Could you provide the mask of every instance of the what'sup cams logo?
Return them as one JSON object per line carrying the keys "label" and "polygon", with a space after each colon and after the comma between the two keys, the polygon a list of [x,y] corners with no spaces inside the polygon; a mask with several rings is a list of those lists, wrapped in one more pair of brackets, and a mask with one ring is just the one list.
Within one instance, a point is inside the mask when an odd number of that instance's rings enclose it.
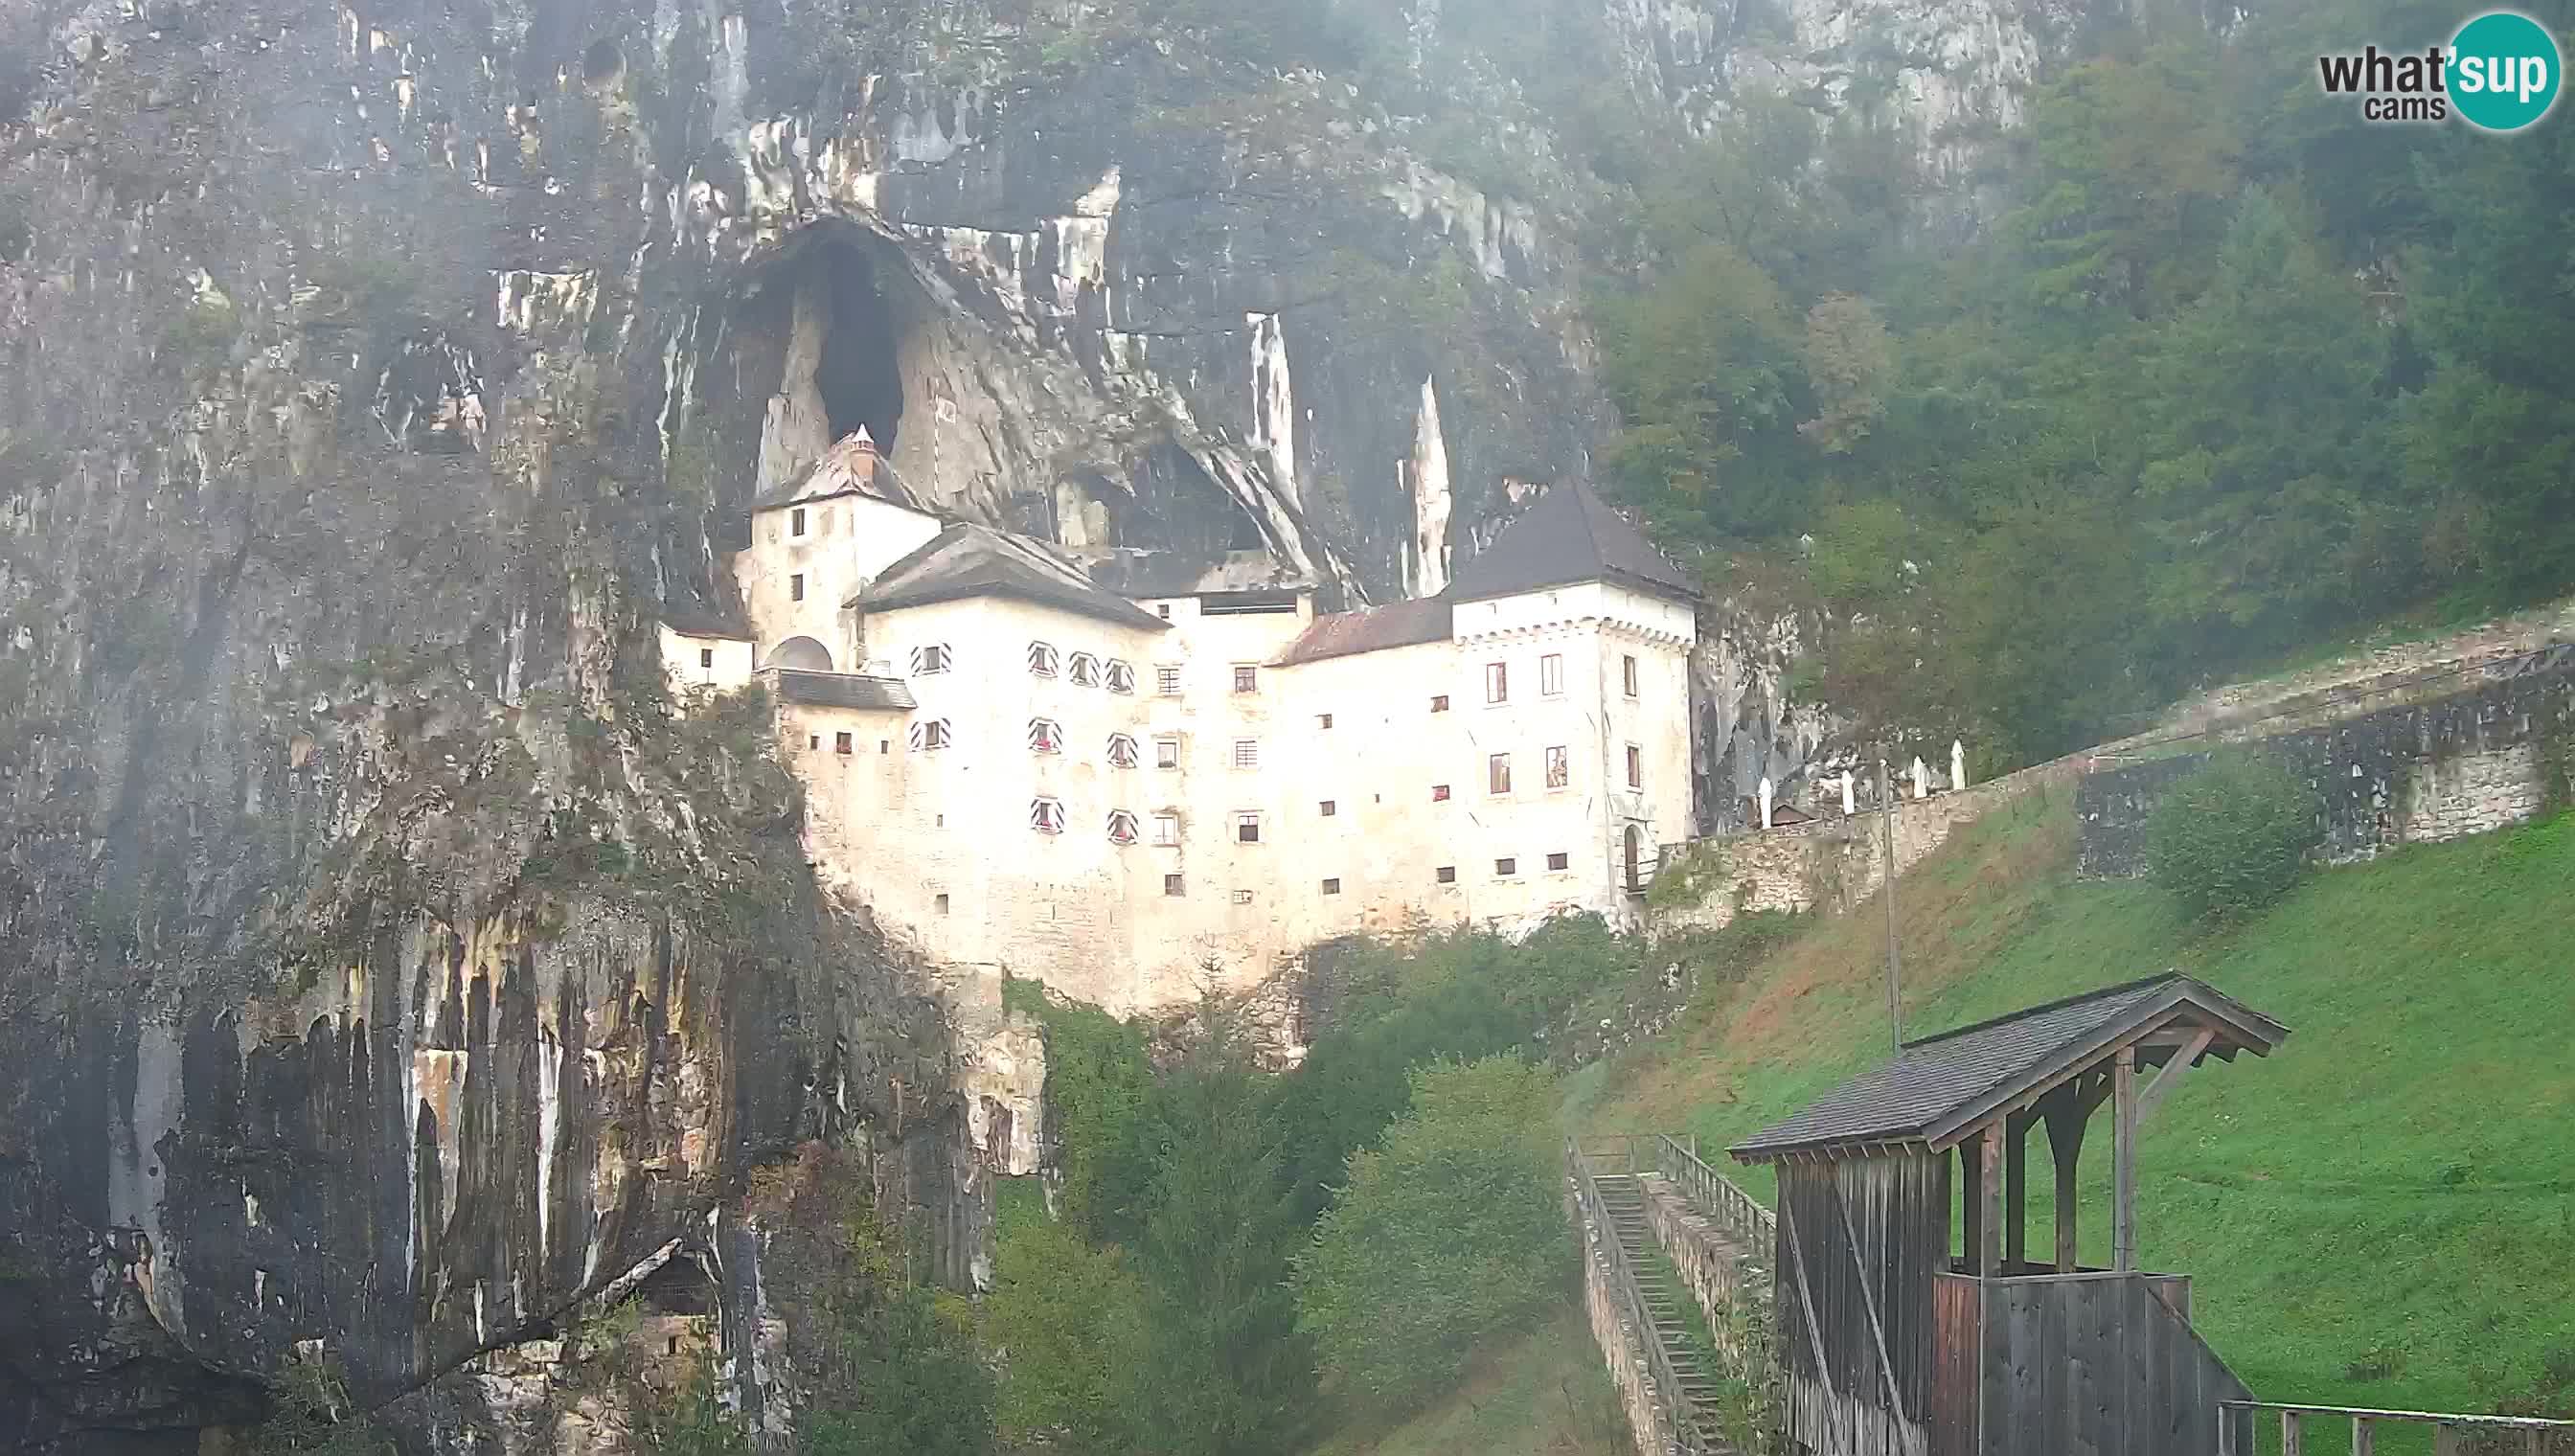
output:
{"label": "what'sup cams logo", "polygon": [[2318,57],[2322,86],[2328,95],[2360,97],[2363,119],[2373,122],[2443,122],[2453,115],[2480,130],[2507,134],[2533,125],[2551,112],[2561,87],[2561,59],[2556,39],[2544,25],[2517,12],[2499,11],[2479,15],[2460,28],[2446,47],[2435,45],[2418,52],[2383,52],[2372,44],[2359,53]]}

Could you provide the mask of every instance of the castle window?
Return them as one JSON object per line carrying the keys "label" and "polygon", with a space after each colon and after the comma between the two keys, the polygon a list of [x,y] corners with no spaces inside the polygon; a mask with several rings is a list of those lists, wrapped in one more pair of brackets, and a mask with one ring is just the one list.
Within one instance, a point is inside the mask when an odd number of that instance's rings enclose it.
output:
{"label": "castle window", "polygon": [[1507,669],[1504,663],[1496,662],[1485,665],[1485,682],[1488,704],[1501,704],[1507,702]]}
{"label": "castle window", "polygon": [[1456,879],[1456,870],[1454,865],[1438,866],[1435,872],[1435,881],[1442,884],[1453,884]]}
{"label": "castle window", "polygon": [[1333,715],[1329,713],[1317,714],[1317,725],[1319,729],[1328,730],[1333,727]]}
{"label": "castle window", "polygon": [[1113,811],[1108,815],[1107,828],[1108,837],[1116,844],[1131,845],[1138,841],[1139,831],[1137,819],[1132,812],[1122,809]]}
{"label": "castle window", "polygon": [[940,892],[935,897],[935,909],[938,914],[945,915],[950,912],[951,900],[948,892]]}
{"label": "castle window", "polygon": [[1135,691],[1136,683],[1135,670],[1132,665],[1120,660],[1111,660],[1106,666],[1107,686],[1112,693],[1131,696]]}
{"label": "castle window", "polygon": [[1248,905],[1253,903],[1254,895],[1252,889],[1238,889],[1233,892],[1233,903],[1240,905]]}
{"label": "castle window", "polygon": [[791,536],[802,537],[807,534],[807,511],[803,508],[794,508],[791,513]]}
{"label": "castle window", "polygon": [[1514,875],[1516,871],[1516,858],[1504,857],[1494,860],[1494,872],[1497,877],[1506,877]]}
{"label": "castle window", "polygon": [[805,600],[805,577],[801,574],[791,575],[791,600],[798,602]]}
{"label": "castle window", "polygon": [[1443,713],[1449,711],[1449,698],[1445,695],[1438,695],[1431,698],[1429,712],[1434,713]]}
{"label": "castle window", "polygon": [[1182,896],[1185,892],[1183,875],[1179,873],[1165,873],[1164,878],[1164,893],[1168,896]]}
{"label": "castle window", "polygon": [[1157,667],[1158,693],[1163,697],[1179,697],[1182,692],[1182,671],[1180,667],[1172,665],[1165,665]]}
{"label": "castle window", "polygon": [[1138,765],[1140,758],[1137,740],[1131,735],[1124,733],[1112,733],[1108,741],[1108,757],[1113,766],[1124,768],[1132,768]]}
{"label": "castle window", "polygon": [[835,751],[840,754],[846,755],[854,753],[853,733],[844,731],[836,733],[835,740]]}
{"label": "castle window", "polygon": [[1055,753],[1063,751],[1063,730],[1060,725],[1049,719],[1038,718],[1030,721],[1027,736],[1029,746],[1034,751],[1044,753]]}
{"label": "castle window", "polygon": [[1235,767],[1239,769],[1253,769],[1259,766],[1259,745],[1257,739],[1240,739],[1235,741],[1233,759]]}
{"label": "castle window", "polygon": [[1052,678],[1058,674],[1058,652],[1052,645],[1042,642],[1032,642],[1029,647],[1027,660],[1029,672],[1034,676]]}
{"label": "castle window", "polygon": [[1165,620],[1170,620],[1172,616],[1172,606],[1168,603],[1157,604],[1158,616]]}
{"label": "castle window", "polygon": [[701,649],[699,654],[701,669],[712,669],[714,665],[714,649]]}
{"label": "castle window", "polygon": [[1065,825],[1065,812],[1060,801],[1050,797],[1033,798],[1030,814],[1030,821],[1032,828],[1049,833],[1061,832]]}
{"label": "castle window", "polygon": [[1336,816],[1336,802],[1332,800],[1322,800],[1319,804],[1319,815],[1327,817]]}
{"label": "castle window", "polygon": [[1340,893],[1340,879],[1335,878],[1326,878],[1321,881],[1321,892],[1326,895],[1336,895]]}
{"label": "castle window", "polygon": [[1181,821],[1178,813],[1156,813],[1154,817],[1155,845],[1168,847],[1177,846],[1181,843]]}
{"label": "castle window", "polygon": [[1569,864],[1569,855],[1565,852],[1559,851],[1548,853],[1546,860],[1546,867],[1551,871],[1559,871],[1567,869]]}
{"label": "castle window", "polygon": [[1622,656],[1622,680],[1624,695],[1630,698],[1639,697],[1639,677],[1637,661],[1633,656]]}
{"label": "castle window", "polygon": [[1625,765],[1627,786],[1640,789],[1642,772],[1641,765],[1641,748],[1634,744],[1627,744],[1625,748]]}
{"label": "castle window", "polygon": [[1099,662],[1093,655],[1086,653],[1076,653],[1071,658],[1069,668],[1069,678],[1076,686],[1089,687],[1099,686],[1100,674]]}
{"label": "castle window", "polygon": [[821,738],[819,733],[809,735],[809,747],[814,750],[819,750],[821,746]]}
{"label": "castle window", "polygon": [[1235,665],[1232,669],[1232,677],[1233,691],[1237,694],[1258,692],[1257,666],[1253,665]]}
{"label": "castle window", "polygon": [[1446,784],[1434,784],[1431,790],[1431,799],[1435,802],[1447,801],[1450,797],[1450,786]]}
{"label": "castle window", "polygon": [[1542,697],[1560,697],[1563,692],[1563,664],[1561,655],[1550,654],[1540,657],[1540,689]]}
{"label": "castle window", "polygon": [[1511,780],[1509,756],[1506,752],[1488,755],[1488,792],[1495,795],[1508,794],[1511,790]]}
{"label": "castle window", "polygon": [[1163,736],[1156,739],[1157,766],[1164,769],[1175,769],[1181,766],[1181,739],[1176,736]]}
{"label": "castle window", "polygon": [[1258,812],[1246,811],[1235,814],[1235,824],[1238,843],[1261,843],[1261,817]]}
{"label": "castle window", "polygon": [[953,664],[953,655],[949,646],[944,644],[933,644],[914,647],[909,655],[911,673],[916,676],[932,675],[950,671]]}
{"label": "castle window", "polygon": [[1546,747],[1544,764],[1545,786],[1551,789],[1567,787],[1569,783],[1569,757],[1566,747],[1560,745]]}
{"label": "castle window", "polygon": [[947,720],[932,720],[912,725],[908,735],[909,746],[916,750],[933,750],[948,747],[952,739],[951,726]]}

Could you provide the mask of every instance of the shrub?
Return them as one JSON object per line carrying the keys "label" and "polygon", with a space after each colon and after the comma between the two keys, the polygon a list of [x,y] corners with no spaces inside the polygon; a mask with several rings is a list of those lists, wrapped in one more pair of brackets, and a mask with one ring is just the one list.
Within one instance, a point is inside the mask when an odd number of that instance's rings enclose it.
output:
{"label": "shrub", "polygon": [[2193,916],[2232,916],[2259,909],[2279,899],[2299,879],[2307,854],[2321,843],[2324,829],[2312,790],[2276,760],[2250,756],[2219,758],[2174,784],[2151,814],[2147,829],[2148,876]]}

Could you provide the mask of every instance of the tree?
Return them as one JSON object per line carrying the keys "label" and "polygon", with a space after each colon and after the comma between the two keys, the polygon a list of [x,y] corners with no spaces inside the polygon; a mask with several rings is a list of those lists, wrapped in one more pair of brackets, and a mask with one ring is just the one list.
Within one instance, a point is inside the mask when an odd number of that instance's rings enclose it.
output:
{"label": "tree", "polygon": [[1007,1447],[1039,1445],[1075,1456],[1110,1456],[1133,1449],[1134,1420],[1122,1401],[1122,1375],[1143,1359],[1143,1286],[1119,1249],[1092,1247],[1070,1223],[1048,1219],[1041,1200],[1031,1198],[1005,1208],[998,1230],[994,1288],[988,1303],[987,1334],[1004,1356],[1006,1372],[1000,1391],[999,1430]]}
{"label": "tree", "polygon": [[1294,1285],[1300,1325],[1310,1335],[1328,1381],[1366,1401],[1397,1408],[1453,1380],[1480,1342],[1528,1327],[1562,1296],[1569,1253],[1553,1134],[1554,1083],[1548,1073],[1513,1056],[1416,1070],[1411,1109],[1389,1129],[1380,1148],[1352,1155],[1348,1177],[1295,1266]]}
{"label": "tree", "polygon": [[1872,305],[1853,294],[1827,294],[1808,311],[1805,322],[1801,364],[1817,411],[1815,418],[1799,425],[1798,431],[1826,454],[1847,454],[1884,411],[1884,393],[1892,367],[1888,334]]}
{"label": "tree", "polygon": [[2147,831],[2148,876],[2192,915],[2232,916],[2264,908],[2285,894],[2303,872],[2308,854],[2323,840],[2323,825],[2314,790],[2274,759],[2227,754],[2172,785],[2150,815]]}

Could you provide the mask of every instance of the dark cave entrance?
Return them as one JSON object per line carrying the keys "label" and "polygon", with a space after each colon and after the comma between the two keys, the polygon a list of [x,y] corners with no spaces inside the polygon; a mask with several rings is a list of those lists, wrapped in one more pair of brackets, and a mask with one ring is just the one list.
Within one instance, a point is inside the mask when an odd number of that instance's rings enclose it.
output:
{"label": "dark cave entrance", "polygon": [[801,266],[819,287],[814,295],[799,294],[822,309],[822,350],[815,380],[834,441],[865,427],[883,452],[893,450],[906,405],[898,361],[899,327],[892,307],[879,281],[879,264],[868,247],[848,237],[827,231],[810,246]]}

